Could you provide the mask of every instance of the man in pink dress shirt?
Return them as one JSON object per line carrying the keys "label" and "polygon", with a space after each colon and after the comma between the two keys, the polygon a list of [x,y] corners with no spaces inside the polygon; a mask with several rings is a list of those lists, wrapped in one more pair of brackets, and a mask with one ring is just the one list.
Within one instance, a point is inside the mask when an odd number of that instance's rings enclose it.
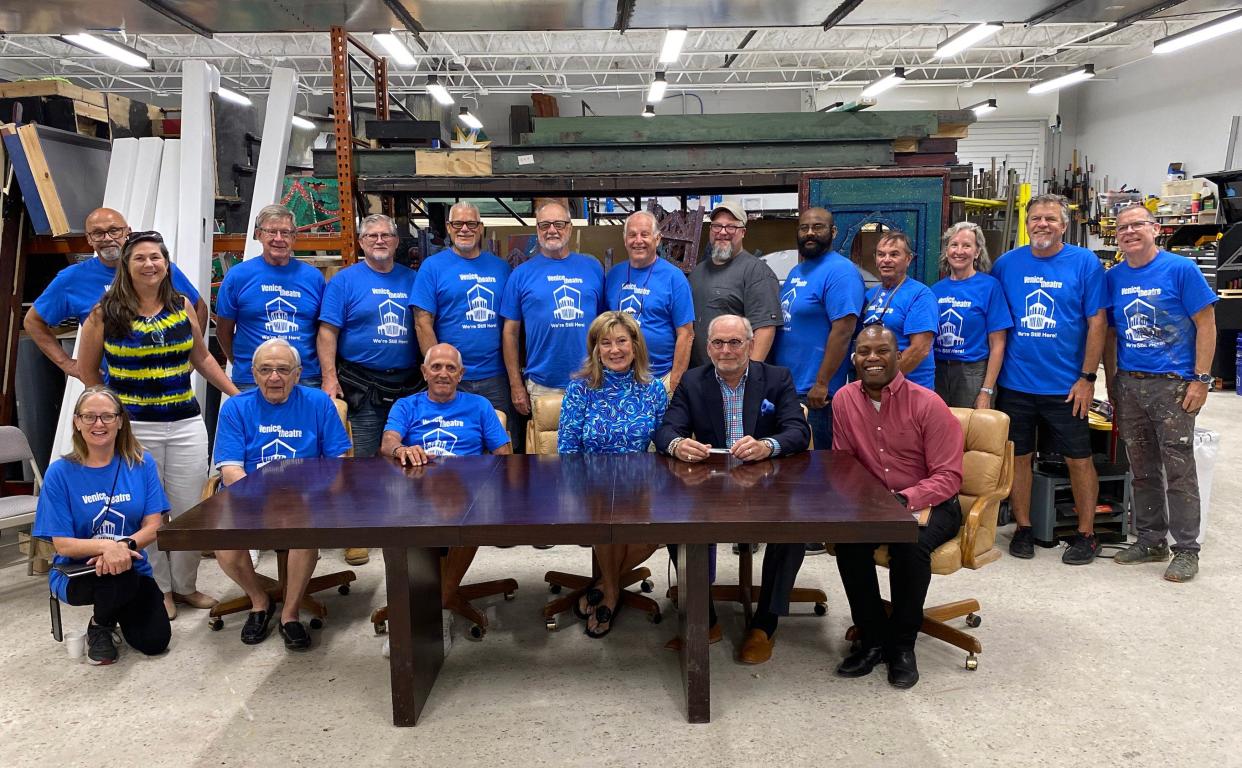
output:
{"label": "man in pink dress shirt", "polygon": [[893,610],[889,617],[881,601],[874,559],[875,544],[837,544],[837,564],[859,636],[850,653],[835,671],[842,677],[865,677],[881,660],[887,664],[889,684],[899,688],[912,688],[919,680],[914,650],[931,575],[931,552],[957,535],[963,519],[957,495],[961,487],[964,437],[957,419],[933,391],[907,380],[898,370],[900,354],[894,333],[880,324],[867,325],[857,337],[853,359],[859,379],[843,387],[833,399],[833,449],[851,453],[893,493],[894,497],[922,521],[917,543],[889,544],[890,584]]}

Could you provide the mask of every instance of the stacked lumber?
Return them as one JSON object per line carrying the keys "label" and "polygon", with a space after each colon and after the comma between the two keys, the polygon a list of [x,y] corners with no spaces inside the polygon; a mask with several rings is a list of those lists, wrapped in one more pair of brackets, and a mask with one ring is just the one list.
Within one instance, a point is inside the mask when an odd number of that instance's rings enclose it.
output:
{"label": "stacked lumber", "polygon": [[[116,138],[152,135],[152,122],[162,117],[162,110],[117,94],[106,94],[80,87],[60,79],[43,79],[0,84],[0,123],[35,123],[98,138]],[[15,116],[20,110],[20,120]]]}

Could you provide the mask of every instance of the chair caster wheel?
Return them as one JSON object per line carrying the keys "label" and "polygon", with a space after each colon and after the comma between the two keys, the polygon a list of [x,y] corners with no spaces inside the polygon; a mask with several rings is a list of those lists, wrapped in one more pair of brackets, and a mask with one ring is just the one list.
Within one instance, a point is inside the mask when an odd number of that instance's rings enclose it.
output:
{"label": "chair caster wheel", "polygon": [[219,617],[208,619],[208,625],[211,630],[217,632],[222,630],[224,625],[223,619]]}
{"label": "chair caster wheel", "polygon": [[350,594],[350,586],[347,584],[343,584],[338,587],[338,593],[343,596]]}
{"label": "chair caster wheel", "polygon": [[320,630],[325,625],[322,619],[318,617],[314,617],[309,622],[309,627],[314,630]]}
{"label": "chair caster wheel", "polygon": [[968,627],[973,628],[979,627],[982,621],[981,616],[970,612],[965,618],[965,622]]}
{"label": "chair caster wheel", "polygon": [[557,630],[557,623],[555,618],[549,618],[545,620],[545,627],[548,632],[553,632]]}
{"label": "chair caster wheel", "polygon": [[515,593],[511,591],[503,593],[504,601],[513,601],[515,598]]}
{"label": "chair caster wheel", "polygon": [[978,664],[978,660],[977,655],[972,653],[973,654],[969,654],[965,662],[965,669],[969,671],[973,671],[977,670]]}
{"label": "chair caster wheel", "polygon": [[486,633],[486,629],[479,625],[471,625],[467,634],[468,638],[474,641],[481,641]]}
{"label": "chair caster wheel", "polygon": [[642,593],[652,593],[654,590],[654,585],[652,581],[648,579],[644,579],[640,584],[640,588]]}
{"label": "chair caster wheel", "polygon": [[373,623],[374,633],[377,635],[382,635],[386,633],[387,629],[387,621],[381,621]]}
{"label": "chair caster wheel", "polygon": [[819,602],[815,602],[813,609],[815,615],[821,617],[826,615],[827,611],[827,607],[825,603]]}
{"label": "chair caster wheel", "polygon": [[649,621],[654,624],[660,624],[662,621],[662,613],[658,612],[649,615]]}
{"label": "chair caster wheel", "polygon": [[557,584],[549,584],[549,592],[552,594],[560,594],[562,590],[561,585]]}

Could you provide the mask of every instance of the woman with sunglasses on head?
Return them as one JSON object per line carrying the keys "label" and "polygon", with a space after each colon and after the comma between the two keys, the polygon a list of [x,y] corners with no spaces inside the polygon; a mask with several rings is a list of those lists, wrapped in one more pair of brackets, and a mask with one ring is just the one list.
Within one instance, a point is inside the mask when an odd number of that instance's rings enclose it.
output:
{"label": "woman with sunglasses on head", "polygon": [[[107,362],[107,382],[125,408],[137,439],[153,456],[170,503],[170,515],[173,519],[198,503],[208,471],[207,432],[190,380],[193,369],[224,393],[233,396],[239,392],[208,351],[189,301],[173,289],[169,274],[169,254],[159,232],[140,232],[131,234],[124,247],[115,280],[81,329],[79,362],[83,382],[89,386],[101,384],[100,361]],[[147,553],[162,593],[168,618],[176,618],[176,602],[198,608],[211,608],[217,601],[196,589],[199,552],[161,553],[152,541]]]}
{"label": "woman with sunglasses on head", "polygon": [[50,539],[57,552],[49,581],[52,592],[64,603],[95,606],[87,631],[87,659],[94,665],[110,665],[119,657],[112,633],[118,626],[130,646],[149,656],[164,652],[170,640],[169,618],[163,608],[160,590],[152,576],[152,567],[141,548],[154,542],[168,505],[152,456],[136,441],[127,413],[115,393],[102,386],[91,386],[78,398],[74,411],[71,452],[49,466],[39,498],[33,535]]}

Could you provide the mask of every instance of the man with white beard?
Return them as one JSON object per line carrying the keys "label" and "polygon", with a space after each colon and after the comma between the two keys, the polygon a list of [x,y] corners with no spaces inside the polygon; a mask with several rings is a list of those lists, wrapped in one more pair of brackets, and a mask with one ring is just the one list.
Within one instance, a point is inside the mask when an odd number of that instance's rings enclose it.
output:
{"label": "man with white beard", "polygon": [[713,209],[710,216],[708,258],[700,262],[691,273],[689,278],[695,311],[694,336],[690,366],[695,367],[710,363],[706,348],[707,330],[712,320],[723,315],[738,315],[749,319],[754,332],[751,360],[765,361],[775,337],[776,327],[782,324],[779,280],[768,265],[742,248],[747,222],[747,212],[737,201],[725,200]]}

